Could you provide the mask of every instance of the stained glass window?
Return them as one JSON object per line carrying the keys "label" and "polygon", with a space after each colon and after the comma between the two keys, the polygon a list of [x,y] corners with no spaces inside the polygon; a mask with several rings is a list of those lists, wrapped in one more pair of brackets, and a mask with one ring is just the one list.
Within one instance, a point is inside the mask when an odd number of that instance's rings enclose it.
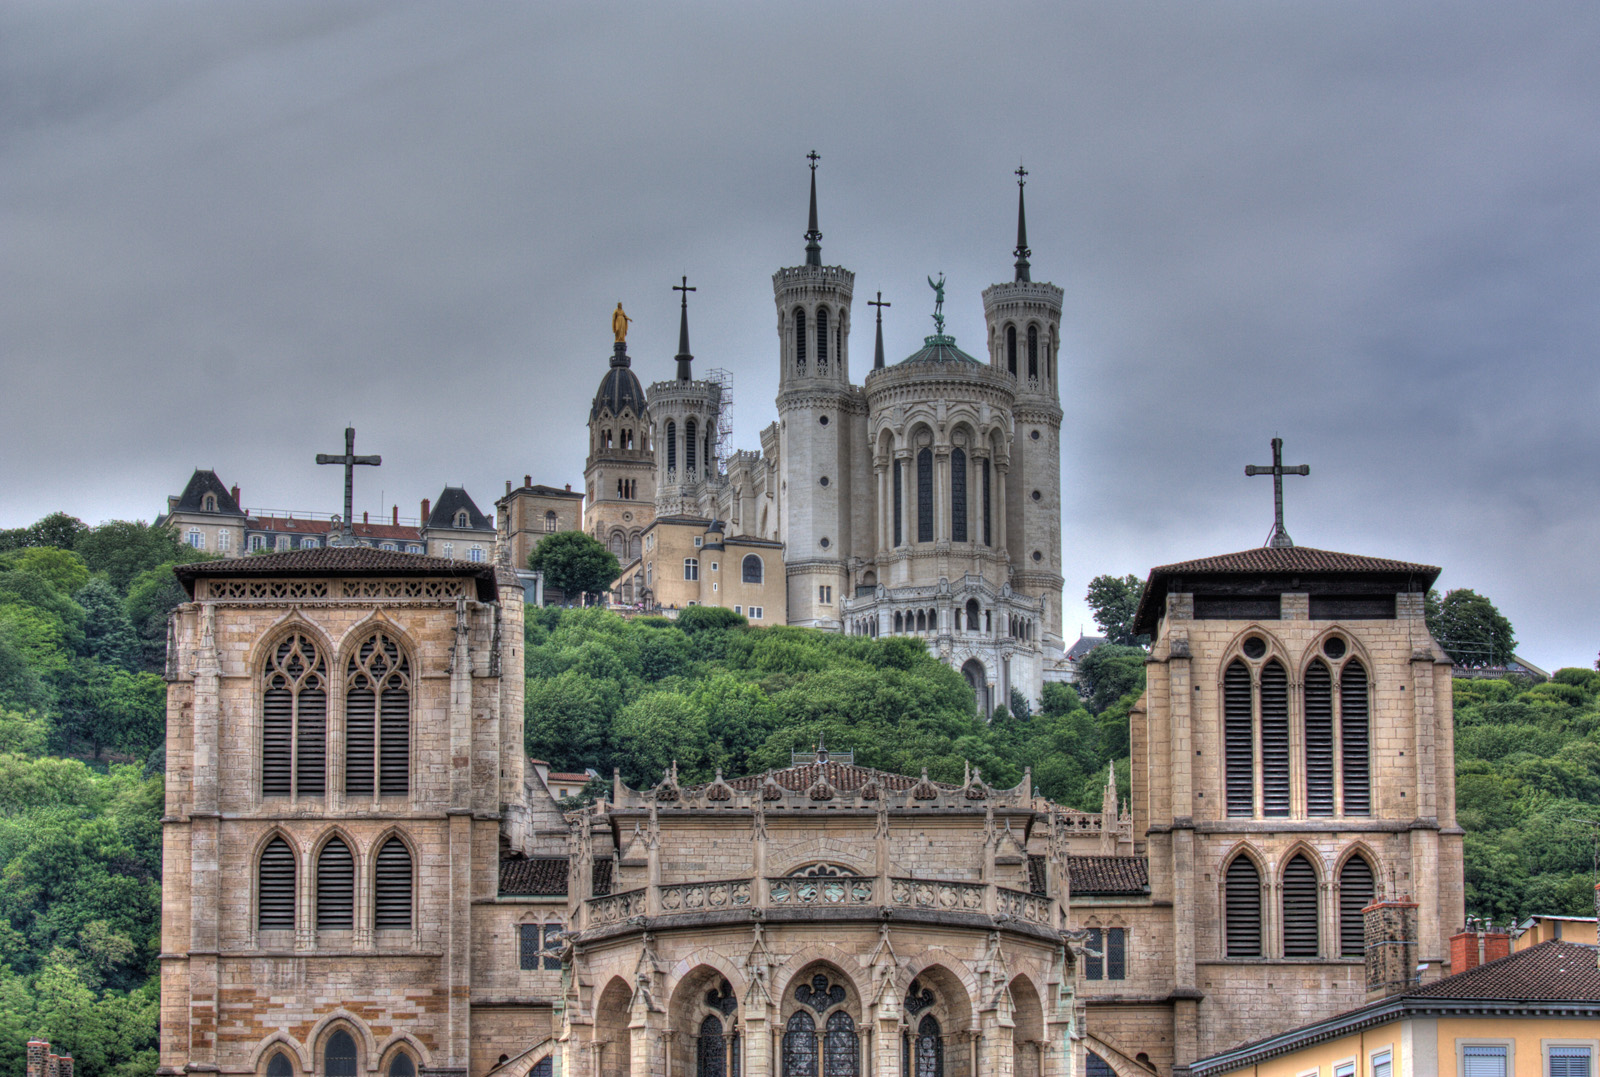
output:
{"label": "stained glass window", "polygon": [[701,1022],[697,1047],[697,1077],[726,1077],[726,1046],[723,1039],[723,1027],[721,1022],[716,1016],[708,1015]]}
{"label": "stained glass window", "polygon": [[858,1077],[859,1057],[858,1038],[853,1020],[847,1012],[840,1010],[835,1012],[827,1019],[823,1077]]}
{"label": "stained glass window", "polygon": [[943,1077],[944,1069],[943,1040],[939,1023],[932,1013],[923,1017],[918,1027],[915,1055],[915,1077]]}
{"label": "stained glass window", "polygon": [[782,1046],[782,1077],[817,1077],[818,1049],[815,1022],[807,1011],[801,1010],[793,1014],[787,1023]]}

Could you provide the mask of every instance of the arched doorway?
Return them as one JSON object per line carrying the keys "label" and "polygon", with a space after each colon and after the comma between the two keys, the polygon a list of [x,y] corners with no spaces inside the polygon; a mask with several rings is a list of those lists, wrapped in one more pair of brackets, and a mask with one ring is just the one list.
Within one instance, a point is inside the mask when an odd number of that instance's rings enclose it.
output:
{"label": "arched doorway", "polygon": [[979,659],[972,658],[962,665],[961,670],[962,675],[974,692],[977,712],[987,717],[991,712],[991,698],[985,668]]}

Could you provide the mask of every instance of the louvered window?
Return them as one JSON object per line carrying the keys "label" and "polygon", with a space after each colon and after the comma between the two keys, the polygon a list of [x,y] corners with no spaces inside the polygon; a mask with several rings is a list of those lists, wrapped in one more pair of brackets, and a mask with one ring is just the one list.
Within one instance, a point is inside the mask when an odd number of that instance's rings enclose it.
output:
{"label": "louvered window", "polygon": [[1235,660],[1227,669],[1224,679],[1224,725],[1227,814],[1231,817],[1248,817],[1254,815],[1254,760],[1251,676],[1248,667],[1241,661]]}
{"label": "louvered window", "polygon": [[263,682],[262,769],[262,794],[266,797],[289,796],[320,796],[325,792],[326,722],[326,665],[320,651],[309,638],[295,632],[282,641],[269,656]]}
{"label": "louvered window", "polygon": [[826,307],[819,307],[816,313],[816,344],[817,360],[819,364],[825,364],[828,360],[828,312]]}
{"label": "louvered window", "polygon": [[274,837],[267,845],[261,855],[258,872],[258,930],[293,930],[295,926],[295,887],[296,865],[292,849],[282,837]]}
{"label": "louvered window", "polygon": [[797,365],[803,368],[807,360],[807,332],[806,315],[804,310],[797,308],[794,313],[795,339],[795,353]]}
{"label": "louvered window", "polygon": [[892,472],[893,524],[892,546],[897,547],[902,544],[903,524],[903,484],[902,461],[897,458],[893,462]]}
{"label": "louvered window", "polygon": [[1552,1046],[1548,1049],[1549,1069],[1549,1077],[1594,1077],[1591,1065],[1591,1048],[1584,1046]]}
{"label": "louvered window", "polygon": [[1273,659],[1263,667],[1260,677],[1261,711],[1261,741],[1263,814],[1268,817],[1288,816],[1290,807],[1290,767],[1287,675],[1282,665]]}
{"label": "louvered window", "polygon": [[413,889],[412,860],[409,848],[397,837],[392,837],[381,848],[376,859],[374,885],[374,900],[375,904],[374,925],[377,929],[409,929],[412,925],[412,893]]}
{"label": "louvered window", "polygon": [[1106,979],[1111,980],[1124,980],[1126,976],[1126,930],[1120,927],[1107,928],[1105,953],[1106,965]]}
{"label": "louvered window", "polygon": [[933,460],[931,450],[923,447],[917,454],[917,489],[918,496],[917,515],[918,543],[933,542],[934,527],[933,522]]}
{"label": "louvered window", "polygon": [[1334,754],[1332,676],[1326,664],[1316,659],[1307,669],[1304,682],[1305,770],[1307,814],[1314,817],[1332,816],[1334,812]]}
{"label": "louvered window", "polygon": [[328,1077],[356,1077],[357,1069],[357,1055],[354,1041],[348,1032],[341,1029],[331,1035],[325,1047],[323,1073]]}
{"label": "louvered window", "polygon": [[1096,981],[1104,978],[1105,955],[1104,932],[1099,928],[1089,928],[1085,948],[1085,979]]}
{"label": "louvered window", "polygon": [[982,501],[982,541],[987,546],[992,545],[991,521],[991,480],[990,461],[987,457],[981,461]]}
{"label": "louvered window", "polygon": [[1359,856],[1353,856],[1345,863],[1340,876],[1339,921],[1340,956],[1349,958],[1364,957],[1365,950],[1363,909],[1373,902],[1375,895],[1375,882],[1373,870],[1366,860]]}
{"label": "louvered window", "polygon": [[1467,1045],[1462,1048],[1463,1059],[1462,1077],[1507,1077],[1507,1050],[1505,1046],[1497,1045]]}
{"label": "louvered window", "polygon": [[1392,1071],[1392,1054],[1387,1051],[1373,1056],[1371,1062],[1371,1071],[1372,1077],[1391,1077]]}
{"label": "louvered window", "polygon": [[353,925],[354,891],[354,865],[350,850],[340,838],[335,837],[324,846],[318,857],[316,887],[316,917],[318,930],[350,929]]}
{"label": "louvered window", "polygon": [[1261,890],[1259,873],[1253,861],[1243,855],[1234,859],[1227,870],[1225,878],[1225,923],[1226,955],[1230,957],[1261,957]]}
{"label": "louvered window", "polygon": [[1359,661],[1352,660],[1343,667],[1340,679],[1340,726],[1343,786],[1343,814],[1359,816],[1371,815],[1369,743],[1369,684],[1366,670]]}
{"label": "louvered window", "polygon": [[968,510],[967,487],[967,460],[965,451],[957,447],[951,454],[951,541],[966,542],[968,538],[967,515]]}
{"label": "louvered window", "polygon": [[675,471],[677,467],[677,442],[676,423],[670,419],[665,425],[666,467],[669,472]]}
{"label": "louvered window", "polygon": [[382,796],[404,796],[409,792],[410,722],[410,683],[408,658],[395,639],[381,632],[368,638],[351,657],[347,674],[345,788],[346,796],[372,796],[375,780]]}
{"label": "louvered window", "polygon": [[1316,957],[1319,953],[1318,883],[1314,868],[1304,855],[1297,854],[1285,867],[1282,884],[1282,910],[1283,952],[1285,957]]}

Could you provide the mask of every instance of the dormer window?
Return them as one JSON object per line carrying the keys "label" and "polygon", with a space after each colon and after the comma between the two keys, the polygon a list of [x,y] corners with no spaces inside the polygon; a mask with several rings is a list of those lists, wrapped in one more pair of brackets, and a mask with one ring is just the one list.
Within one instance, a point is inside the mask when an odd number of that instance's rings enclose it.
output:
{"label": "dormer window", "polygon": [[217,511],[217,503],[216,496],[211,493],[206,493],[202,500],[202,510],[208,512],[213,512]]}
{"label": "dormer window", "polygon": [[469,519],[467,511],[463,510],[457,513],[455,523],[455,527],[466,529],[469,525]]}

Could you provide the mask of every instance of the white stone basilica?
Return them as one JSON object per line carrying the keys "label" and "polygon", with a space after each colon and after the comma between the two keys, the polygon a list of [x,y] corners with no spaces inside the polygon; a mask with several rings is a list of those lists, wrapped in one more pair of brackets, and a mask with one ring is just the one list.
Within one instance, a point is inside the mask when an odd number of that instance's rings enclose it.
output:
{"label": "white stone basilica", "polygon": [[585,528],[617,552],[626,568],[617,590],[629,602],[644,596],[665,603],[669,589],[650,566],[651,530],[674,524],[783,543],[787,623],[875,636],[915,635],[968,678],[986,712],[1007,701],[1013,688],[1037,704],[1045,679],[1066,679],[1061,622],[1059,331],[1063,290],[1030,278],[1021,187],[1014,279],[986,288],[987,362],[961,351],[936,314],[936,331],[911,357],[886,365],[879,322],[873,369],[856,385],[849,370],[854,273],[822,264],[813,161],[805,263],[773,274],[779,341],[778,419],[761,433],[761,451],[715,455],[722,386],[692,377],[685,309],[676,378],[642,389],[619,342],[591,409]]}

